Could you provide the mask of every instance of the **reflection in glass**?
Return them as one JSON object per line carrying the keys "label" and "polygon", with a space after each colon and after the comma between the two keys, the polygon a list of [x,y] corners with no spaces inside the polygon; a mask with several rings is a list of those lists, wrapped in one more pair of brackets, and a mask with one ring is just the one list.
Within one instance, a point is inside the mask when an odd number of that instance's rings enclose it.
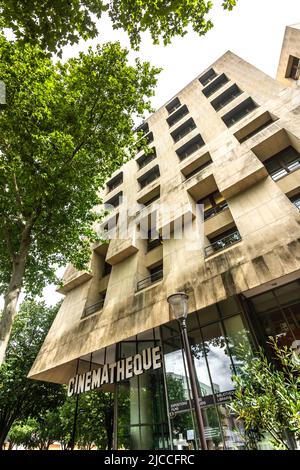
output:
{"label": "reflection in glass", "polygon": [[195,428],[193,420],[191,411],[181,413],[177,413],[175,417],[171,419],[171,423],[173,446],[173,450],[193,450],[197,449],[196,445],[196,441],[197,437],[194,431]]}
{"label": "reflection in glass", "polygon": [[229,450],[241,450],[247,447],[244,427],[241,421],[237,420],[236,416],[231,413],[225,405],[219,405],[218,408],[220,420],[224,437],[224,449]]}
{"label": "reflection in glass", "polygon": [[185,370],[180,339],[181,338],[170,338],[165,344],[164,351],[165,353],[164,358],[165,362],[166,378],[167,385],[168,391],[169,403],[175,403],[189,399],[188,386]]}
{"label": "reflection in glass", "polygon": [[231,378],[234,371],[231,362],[229,353],[227,349],[225,339],[221,331],[219,323],[215,323],[202,329],[204,341],[204,348],[207,358],[211,377],[213,384],[213,388],[215,393],[233,389],[234,387]]}
{"label": "reflection in glass", "polygon": [[227,337],[228,346],[230,351],[235,370],[235,373],[238,373],[245,360],[245,355],[252,354],[252,350],[251,346],[249,333],[245,327],[242,319],[240,315],[233,316],[235,317],[228,318],[224,321]]}
{"label": "reflection in glass", "polygon": [[220,424],[218,414],[215,405],[204,408],[202,412],[205,428],[205,436],[207,444],[208,450],[219,450],[223,448],[223,439],[222,434],[220,428]]}

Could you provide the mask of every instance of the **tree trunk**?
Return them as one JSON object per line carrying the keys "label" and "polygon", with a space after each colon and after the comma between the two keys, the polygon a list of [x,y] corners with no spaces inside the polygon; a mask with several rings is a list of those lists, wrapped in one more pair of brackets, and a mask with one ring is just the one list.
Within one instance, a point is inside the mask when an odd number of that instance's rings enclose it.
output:
{"label": "tree trunk", "polygon": [[27,258],[30,249],[31,237],[31,232],[34,221],[32,217],[25,225],[22,235],[19,252],[16,254],[11,253],[12,261],[12,274],[8,288],[5,297],[5,301],[1,319],[0,322],[0,367],[5,360],[5,355],[11,332],[13,323],[16,313],[17,304],[21,290]]}

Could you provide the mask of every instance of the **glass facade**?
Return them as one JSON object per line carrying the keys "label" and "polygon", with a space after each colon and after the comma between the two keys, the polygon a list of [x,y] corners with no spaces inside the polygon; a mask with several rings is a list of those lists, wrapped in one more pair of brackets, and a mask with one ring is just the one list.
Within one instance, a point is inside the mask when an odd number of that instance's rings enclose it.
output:
{"label": "glass facade", "polygon": [[[203,415],[207,445],[209,449],[241,449],[245,447],[242,437],[243,431],[242,427],[228,411],[224,405],[230,399],[233,389],[232,375],[237,372],[243,361],[237,350],[237,346],[241,341],[246,342],[250,347],[250,337],[248,329],[242,316],[242,310],[237,300],[233,298],[224,302],[187,316],[188,334],[197,377]],[[175,321],[161,327],[162,341],[164,354],[167,390],[171,419],[172,444],[174,449],[199,449],[199,441],[195,433],[195,426],[189,381],[185,359],[182,350],[179,330]]]}
{"label": "glass facade", "polygon": [[[162,369],[151,370],[151,369],[141,375],[135,376],[117,386],[116,397],[117,405],[117,448],[134,450],[143,449],[168,449],[170,445],[169,442],[169,429],[167,419],[167,413]],[[117,348],[117,360],[132,356],[146,349],[159,345],[158,331],[152,330],[120,343]]]}
{"label": "glass facade", "polygon": [[[236,450],[253,448],[264,449],[272,448],[267,435],[262,442],[254,442],[253,437],[246,435],[242,423],[231,413],[226,405],[231,400],[234,390],[232,375],[238,374],[244,360],[238,346],[242,343],[250,351],[259,344],[266,346],[267,337],[271,335],[278,337],[282,344],[290,344],[296,339],[300,339],[300,282],[296,281],[240,302],[239,297],[232,297],[224,301],[188,315],[187,322],[188,336],[195,368],[204,423],[207,446],[209,450]],[[175,320],[160,327],[132,338],[117,345],[117,360],[136,354],[149,347],[160,346],[163,355],[162,368],[154,370],[147,370],[144,374],[134,377],[117,385],[116,399],[117,417],[117,449],[152,449],[196,450],[200,448],[196,422],[194,414],[189,376],[178,324]]]}

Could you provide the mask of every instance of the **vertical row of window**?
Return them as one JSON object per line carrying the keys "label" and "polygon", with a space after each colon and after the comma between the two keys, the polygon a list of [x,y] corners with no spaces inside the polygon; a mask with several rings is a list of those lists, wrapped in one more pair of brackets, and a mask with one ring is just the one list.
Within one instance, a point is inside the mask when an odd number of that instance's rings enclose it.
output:
{"label": "vertical row of window", "polygon": [[[211,69],[198,79],[203,86],[202,92],[208,99],[229,82],[229,79],[225,73],[219,75],[212,69]],[[251,97],[249,97],[222,117],[223,122],[225,123],[228,128],[232,126],[247,115],[251,113],[258,106]],[[244,92],[239,88],[237,84],[233,84],[222,93],[212,100],[210,103],[217,112],[221,110]]]}

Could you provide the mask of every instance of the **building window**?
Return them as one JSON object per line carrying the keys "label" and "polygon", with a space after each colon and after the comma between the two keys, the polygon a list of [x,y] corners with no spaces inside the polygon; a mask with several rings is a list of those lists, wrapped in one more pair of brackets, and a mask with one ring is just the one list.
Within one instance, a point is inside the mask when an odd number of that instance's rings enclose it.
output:
{"label": "building window", "polygon": [[147,122],[145,122],[143,123],[136,128],[135,131],[138,132],[143,131],[144,134],[147,134],[149,131],[149,126]]}
{"label": "building window", "polygon": [[177,96],[175,99],[171,101],[167,106],[166,104],[166,108],[169,114],[171,114],[181,106],[180,100]]}
{"label": "building window", "polygon": [[110,192],[123,183],[123,172],[122,172],[118,174],[117,175],[107,182],[107,186],[109,191]]}
{"label": "building window", "polygon": [[190,118],[180,126],[171,133],[171,135],[175,143],[182,139],[183,137],[196,128],[196,125],[193,119],[191,118]]}
{"label": "building window", "polygon": [[232,86],[212,101],[211,100],[211,104],[217,112],[220,110],[232,101],[242,93],[242,92],[239,87],[235,84]]}
{"label": "building window", "polygon": [[212,83],[211,83],[202,90],[202,92],[207,98],[211,96],[213,94],[229,81],[228,77],[224,74],[223,74],[218,77],[219,78],[214,79]]}
{"label": "building window", "polygon": [[155,148],[151,148],[151,153],[147,154],[143,154],[142,156],[137,159],[137,163],[139,167],[139,169],[143,168],[147,165],[153,160],[157,157]]}
{"label": "building window", "polygon": [[219,191],[217,191],[213,193],[202,199],[197,202],[197,204],[203,204],[204,208],[203,207],[204,213],[204,220],[206,220],[214,216],[225,209],[228,208],[228,204],[224,197],[223,197]]}
{"label": "building window", "polygon": [[292,147],[290,146],[285,149],[264,162],[264,164],[269,174],[274,181],[278,180],[290,173],[300,168],[300,154]]}
{"label": "building window", "polygon": [[99,297],[100,297],[98,301],[93,304],[89,305],[90,306],[85,307],[81,318],[85,318],[102,309],[104,305],[106,295],[106,291],[104,291],[100,293]]}
{"label": "building window", "polygon": [[300,212],[300,193],[298,193],[298,194],[290,198],[291,201]]}
{"label": "building window", "polygon": [[192,154],[205,145],[201,135],[199,134],[186,143],[176,151],[177,154],[181,161],[182,160],[186,158]]}
{"label": "building window", "polygon": [[149,271],[150,275],[137,283],[137,291],[141,290],[162,279],[163,277],[163,264],[161,264],[149,269]]}
{"label": "building window", "polygon": [[140,152],[144,145],[148,145],[153,142],[154,139],[153,132],[149,132],[143,136],[137,143],[136,149],[138,154],[139,151]]}
{"label": "building window", "polygon": [[173,126],[176,123],[189,113],[189,111],[186,105],[183,105],[181,106],[167,118],[167,122],[169,125],[169,127]]}
{"label": "building window", "polygon": [[105,202],[105,209],[107,209],[111,206],[113,206],[115,208],[119,206],[122,203],[123,193],[124,192],[120,192],[112,198]]}
{"label": "building window", "polygon": [[222,233],[215,237],[210,238],[210,245],[206,247],[205,248],[205,256],[207,257],[232,245],[240,241],[241,237],[239,232],[236,227],[234,227]]}
{"label": "building window", "polygon": [[157,165],[154,167],[138,179],[139,184],[141,189],[147,186],[152,182],[160,177],[160,175],[159,166]]}
{"label": "building window", "polygon": [[[151,230],[150,229],[148,233],[147,244],[147,250],[148,252],[153,250],[155,248],[162,245],[162,240],[161,236],[158,232],[154,234],[153,234]],[[153,236],[154,235],[155,235],[154,239]]]}
{"label": "building window", "polygon": [[289,61],[290,67],[290,71],[288,75],[288,78],[292,78],[294,80],[299,80],[300,76],[300,59],[296,57],[292,56],[291,55]]}
{"label": "building window", "polygon": [[223,115],[222,119],[228,128],[232,126],[247,115],[251,113],[253,110],[257,108],[257,107],[256,103],[251,99],[253,98],[249,98],[243,102],[224,116]]}
{"label": "building window", "polygon": [[215,78],[217,77],[217,73],[212,68],[209,70],[199,78],[200,83],[205,87],[205,86]]}
{"label": "building window", "polygon": [[102,277],[104,277],[110,274],[112,269],[112,267],[109,263],[105,262],[104,261],[103,274],[102,272]]}

